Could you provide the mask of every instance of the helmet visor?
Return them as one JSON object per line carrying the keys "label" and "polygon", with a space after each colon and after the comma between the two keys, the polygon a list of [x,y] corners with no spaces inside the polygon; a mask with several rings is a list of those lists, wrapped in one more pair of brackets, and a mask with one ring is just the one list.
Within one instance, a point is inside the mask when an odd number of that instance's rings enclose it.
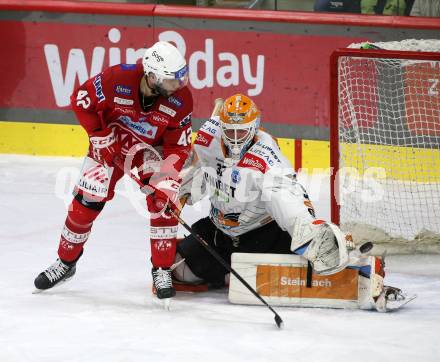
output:
{"label": "helmet visor", "polygon": [[184,87],[188,84],[188,67],[184,66],[183,68],[173,74],[173,76],[163,76],[158,85],[166,94],[170,95],[180,89]]}
{"label": "helmet visor", "polygon": [[161,83],[161,87],[165,90],[169,92],[174,92],[187,85],[188,81],[188,77],[186,77],[182,79],[163,79]]}

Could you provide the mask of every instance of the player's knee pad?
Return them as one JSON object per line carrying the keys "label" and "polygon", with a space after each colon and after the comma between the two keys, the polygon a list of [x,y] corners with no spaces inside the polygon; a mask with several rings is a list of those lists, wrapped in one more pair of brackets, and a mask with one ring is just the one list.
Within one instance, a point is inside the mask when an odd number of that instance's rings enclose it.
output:
{"label": "player's knee pad", "polygon": [[112,177],[115,170],[113,167],[109,167],[101,164],[92,158],[87,156],[84,160],[83,166],[80,172],[80,177],[75,188],[75,194],[82,194],[86,195],[88,199],[94,202],[99,202],[109,200],[114,197],[114,189],[113,191],[114,181],[112,184]]}
{"label": "player's knee pad", "polygon": [[339,272],[348,265],[349,259],[344,233],[334,224],[318,220],[312,223],[307,223],[296,222],[292,234],[292,243],[291,250],[295,252],[302,248],[303,250],[300,254],[310,261],[316,274],[327,275],[333,274]]}
{"label": "player's knee pad", "polygon": [[105,202],[92,202],[85,200],[82,194],[76,194],[69,208],[68,218],[74,222],[81,225],[91,224],[93,222],[103,209],[105,205]]}

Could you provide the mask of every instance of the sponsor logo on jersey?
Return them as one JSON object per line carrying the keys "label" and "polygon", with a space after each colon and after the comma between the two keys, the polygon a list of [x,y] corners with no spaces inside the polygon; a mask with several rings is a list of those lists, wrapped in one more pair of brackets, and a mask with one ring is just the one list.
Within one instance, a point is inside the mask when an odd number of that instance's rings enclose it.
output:
{"label": "sponsor logo on jersey", "polygon": [[[155,122],[165,125],[168,125],[168,119],[158,112],[153,111],[148,114],[149,117],[148,118]],[[146,120],[146,117],[144,117],[140,118],[141,123],[142,122]]]}
{"label": "sponsor logo on jersey", "polygon": [[126,96],[131,96],[132,92],[132,88],[124,85],[115,85],[114,89],[117,94],[120,94]]}
{"label": "sponsor logo on jersey", "polygon": [[220,123],[214,119],[209,119],[209,120],[202,124],[201,129],[202,129],[207,132],[208,132],[213,135],[214,135],[218,132],[220,125]]}
{"label": "sponsor logo on jersey", "polygon": [[214,118],[210,118],[205,124],[210,123],[214,125],[215,126],[220,127],[220,122],[219,122],[215,119]]}
{"label": "sponsor logo on jersey", "polygon": [[273,149],[273,148],[267,145],[260,141],[258,141],[249,151],[249,153],[255,154],[262,157],[266,162],[268,165],[272,166],[276,163],[280,163],[281,161],[278,156],[276,152]]}
{"label": "sponsor logo on jersey", "polygon": [[208,132],[213,135],[215,135],[217,132],[219,124],[218,125],[217,127],[212,125],[214,123],[212,122],[206,122],[202,125],[201,129],[202,129],[207,132]]}
{"label": "sponsor logo on jersey", "polygon": [[136,64],[120,64],[120,68],[125,71],[130,70],[135,70],[136,68]]}
{"label": "sponsor logo on jersey", "polygon": [[[211,211],[211,217],[213,217],[217,222],[219,224],[225,229],[229,229],[234,228],[240,226],[239,217],[240,217],[240,213],[233,213],[223,214],[220,210],[216,208],[212,208]],[[235,240],[234,243],[234,247],[238,247],[239,241],[240,240]]]}
{"label": "sponsor logo on jersey", "polygon": [[174,117],[175,116],[177,112],[174,110],[162,104],[160,104],[159,109],[159,111],[161,111],[171,116],[172,117]]}
{"label": "sponsor logo on jersey", "polygon": [[[251,154],[254,154],[259,156],[263,159],[265,160],[268,165],[273,166],[275,163],[274,157],[272,157],[268,154],[262,150],[258,148],[254,148],[256,149],[252,149],[248,152]],[[278,158],[277,156],[277,161],[280,162]]]}
{"label": "sponsor logo on jersey", "polygon": [[264,160],[261,158],[251,154],[247,153],[244,157],[238,164],[238,166],[243,167],[252,168],[264,173],[266,172],[268,167]]}
{"label": "sponsor logo on jersey", "polygon": [[197,144],[203,146],[208,147],[212,141],[213,137],[213,136],[210,135],[200,130],[199,130],[195,139],[194,144]]}
{"label": "sponsor logo on jersey", "polygon": [[179,108],[182,107],[183,103],[181,99],[177,97],[173,96],[171,96],[168,98],[168,102],[169,102]]}
{"label": "sponsor logo on jersey", "polygon": [[133,109],[125,108],[117,106],[114,108],[115,110],[116,111],[126,115],[136,116],[136,111]]}
{"label": "sponsor logo on jersey", "polygon": [[101,76],[99,73],[95,78],[93,82],[95,88],[95,92],[96,96],[98,99],[98,103],[100,103],[106,99],[104,93],[103,93]]}
{"label": "sponsor logo on jersey", "polygon": [[118,97],[114,97],[114,102],[117,104],[124,105],[129,106],[127,105],[132,105],[134,104],[134,100],[130,99],[127,99]]}
{"label": "sponsor logo on jersey", "polygon": [[236,187],[228,185],[227,183],[223,182],[215,176],[211,175],[207,172],[204,172],[204,176],[203,176],[206,183],[215,190],[213,196],[216,196],[218,200],[220,200],[224,202],[228,202],[230,201],[230,197],[234,198],[235,197]]}
{"label": "sponsor logo on jersey", "polygon": [[159,127],[153,126],[147,122],[133,122],[131,118],[127,116],[121,116],[117,119],[119,120],[130,129],[136,133],[147,138],[154,139],[156,135],[158,128]]}
{"label": "sponsor logo on jersey", "polygon": [[238,169],[233,169],[231,174],[231,178],[232,182],[237,184],[238,183],[239,183],[241,179],[240,172]]}
{"label": "sponsor logo on jersey", "polygon": [[180,121],[179,126],[180,127],[182,128],[189,124],[191,121],[192,113],[190,113]]}

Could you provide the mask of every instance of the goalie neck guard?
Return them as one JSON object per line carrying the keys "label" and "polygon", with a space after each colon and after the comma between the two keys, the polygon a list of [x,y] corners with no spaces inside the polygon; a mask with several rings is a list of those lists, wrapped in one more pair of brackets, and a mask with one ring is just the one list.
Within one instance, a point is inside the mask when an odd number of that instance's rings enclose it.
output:
{"label": "goalie neck guard", "polygon": [[246,96],[241,94],[236,94],[226,99],[221,109],[220,113],[221,137],[228,150],[232,159],[238,161],[246,151],[253,139],[260,122],[260,112],[252,100]]}

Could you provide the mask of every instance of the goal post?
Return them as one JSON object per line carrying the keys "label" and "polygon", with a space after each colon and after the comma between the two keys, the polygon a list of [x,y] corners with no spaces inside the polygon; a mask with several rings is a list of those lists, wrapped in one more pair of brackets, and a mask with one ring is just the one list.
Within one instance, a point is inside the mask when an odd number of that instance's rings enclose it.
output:
{"label": "goal post", "polygon": [[[331,55],[330,113],[331,211],[331,219],[344,230],[352,232],[355,240],[382,243],[389,252],[440,252],[440,52],[440,41],[433,41],[427,49],[431,52],[419,51],[420,47],[406,47],[400,42],[393,42],[393,50],[377,49],[339,49]],[[378,47],[384,47],[388,43],[382,43]]]}

